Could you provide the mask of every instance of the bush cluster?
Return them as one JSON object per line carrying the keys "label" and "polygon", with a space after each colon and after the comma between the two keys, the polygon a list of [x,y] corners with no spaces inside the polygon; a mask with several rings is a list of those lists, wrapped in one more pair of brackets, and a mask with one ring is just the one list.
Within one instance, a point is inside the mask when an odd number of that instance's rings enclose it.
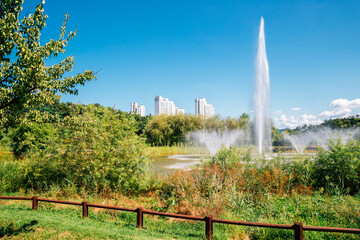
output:
{"label": "bush cluster", "polygon": [[343,143],[340,139],[331,140],[328,146],[329,150],[320,150],[317,156],[313,171],[313,176],[314,186],[319,188],[322,187],[331,192],[344,192],[354,194],[360,192],[360,141],[354,140],[348,141],[347,143]]}
{"label": "bush cluster", "polygon": [[44,140],[47,144],[39,144],[28,151],[26,157],[15,161],[1,161],[0,166],[0,179],[2,191],[16,191],[20,189],[27,189],[44,190],[54,185],[62,187],[69,186],[93,192],[108,191],[123,192],[139,192],[146,188],[148,173],[149,162],[146,156],[144,140],[135,133],[135,123],[133,119],[114,114],[111,109],[101,108],[90,104],[84,113],[73,116],[67,116],[61,122],[51,125],[54,134]]}

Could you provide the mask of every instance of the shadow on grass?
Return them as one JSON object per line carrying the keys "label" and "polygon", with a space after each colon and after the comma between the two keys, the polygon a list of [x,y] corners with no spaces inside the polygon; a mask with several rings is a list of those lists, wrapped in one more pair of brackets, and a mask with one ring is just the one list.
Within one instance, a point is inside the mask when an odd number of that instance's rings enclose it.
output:
{"label": "shadow on grass", "polygon": [[19,228],[14,226],[14,223],[11,223],[6,226],[1,227],[0,230],[0,238],[7,236],[15,236],[23,232],[25,233],[33,231],[32,225],[33,226],[39,223],[37,222],[39,221],[34,220],[29,223],[25,224],[20,227]]}

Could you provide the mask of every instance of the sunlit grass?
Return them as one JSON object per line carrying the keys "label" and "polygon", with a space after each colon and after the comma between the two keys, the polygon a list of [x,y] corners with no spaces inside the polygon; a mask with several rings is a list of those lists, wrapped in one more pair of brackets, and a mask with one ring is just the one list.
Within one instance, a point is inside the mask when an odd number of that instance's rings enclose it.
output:
{"label": "sunlit grass", "polygon": [[190,145],[184,144],[177,144],[179,145],[167,146],[156,146],[148,147],[147,150],[149,155],[152,156],[166,156],[180,154],[209,154],[208,150],[204,147]]}
{"label": "sunlit grass", "polygon": [[145,229],[136,229],[136,214],[134,213],[104,211],[96,213],[89,211],[89,217],[84,220],[81,216],[81,209],[64,208],[59,210],[51,206],[43,207],[39,207],[37,211],[33,211],[30,207],[22,204],[14,204],[10,205],[0,205],[0,238],[11,239],[175,239],[201,239],[203,235],[203,223],[181,223],[173,222],[171,223],[166,220],[152,217],[145,217],[144,222]]}

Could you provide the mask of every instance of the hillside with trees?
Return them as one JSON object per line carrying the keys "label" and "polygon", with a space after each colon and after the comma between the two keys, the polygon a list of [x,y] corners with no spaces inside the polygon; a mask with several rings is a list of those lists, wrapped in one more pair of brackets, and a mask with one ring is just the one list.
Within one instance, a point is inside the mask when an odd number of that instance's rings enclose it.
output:
{"label": "hillside with trees", "polygon": [[322,123],[318,125],[308,125],[298,126],[297,128],[293,129],[283,129],[283,131],[285,131],[289,133],[294,134],[306,131],[315,131],[324,128],[336,129],[340,129],[353,128],[360,127],[360,114],[355,116],[346,117],[342,118],[328,119],[326,120]]}

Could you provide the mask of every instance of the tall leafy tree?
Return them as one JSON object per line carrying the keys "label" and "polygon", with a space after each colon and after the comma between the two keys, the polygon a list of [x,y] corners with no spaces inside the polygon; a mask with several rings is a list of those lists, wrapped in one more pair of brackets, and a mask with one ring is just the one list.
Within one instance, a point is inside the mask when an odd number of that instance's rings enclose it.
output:
{"label": "tall leafy tree", "polygon": [[95,78],[94,73],[89,70],[74,76],[64,77],[64,74],[72,70],[74,62],[74,58],[70,55],[58,63],[47,67],[46,60],[65,52],[65,48],[70,40],[76,35],[76,31],[66,34],[66,24],[69,17],[65,14],[65,20],[60,30],[60,34],[57,40],[51,40],[42,46],[40,43],[41,30],[46,26],[47,15],[44,14],[44,7],[45,1],[43,1],[36,7],[35,12],[24,17],[20,21],[20,16],[22,9],[23,0],[1,0],[0,7],[0,127],[6,124],[19,122],[32,117],[36,119],[41,119],[42,115],[32,107],[47,104],[52,104],[56,100],[60,98],[59,93],[78,94],[76,87],[79,84],[83,85],[87,82]]}

